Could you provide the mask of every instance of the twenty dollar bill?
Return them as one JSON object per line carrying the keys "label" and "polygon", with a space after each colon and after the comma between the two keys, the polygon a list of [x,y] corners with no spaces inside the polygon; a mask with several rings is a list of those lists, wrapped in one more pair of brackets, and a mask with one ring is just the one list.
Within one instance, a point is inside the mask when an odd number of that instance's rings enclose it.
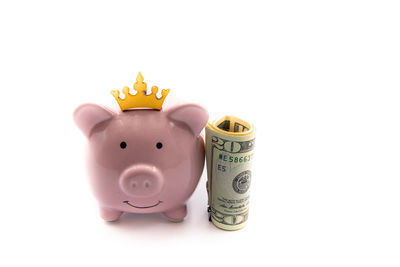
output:
{"label": "twenty dollar bill", "polygon": [[252,170],[253,152],[255,137],[255,130],[253,125],[235,117],[231,116],[227,116],[206,125],[206,156],[208,180],[207,182],[208,202],[211,221],[218,227],[225,230],[237,230],[245,226],[248,217],[249,201],[249,192],[252,176]]}

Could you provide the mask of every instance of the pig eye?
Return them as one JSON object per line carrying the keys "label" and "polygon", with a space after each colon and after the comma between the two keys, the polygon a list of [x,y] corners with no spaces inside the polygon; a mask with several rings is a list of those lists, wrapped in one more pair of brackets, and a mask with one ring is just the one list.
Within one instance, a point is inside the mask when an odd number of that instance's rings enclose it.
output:
{"label": "pig eye", "polygon": [[164,145],[160,142],[159,141],[156,145],[157,149],[161,149],[163,146]]}
{"label": "pig eye", "polygon": [[123,149],[125,149],[127,146],[126,141],[125,143],[124,141],[120,143],[120,147]]}

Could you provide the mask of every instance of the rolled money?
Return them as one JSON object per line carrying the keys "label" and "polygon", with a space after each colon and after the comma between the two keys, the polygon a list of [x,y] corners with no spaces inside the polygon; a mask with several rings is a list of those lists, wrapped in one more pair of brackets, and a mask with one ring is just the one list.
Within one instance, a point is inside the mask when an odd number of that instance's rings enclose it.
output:
{"label": "rolled money", "polygon": [[249,204],[249,191],[252,174],[253,151],[255,139],[255,127],[251,124],[233,116],[226,116],[207,125],[205,130],[206,136],[206,159],[208,180],[207,182],[208,202],[210,215],[210,219],[216,227],[226,230],[237,230],[243,228],[246,224],[248,218]]}

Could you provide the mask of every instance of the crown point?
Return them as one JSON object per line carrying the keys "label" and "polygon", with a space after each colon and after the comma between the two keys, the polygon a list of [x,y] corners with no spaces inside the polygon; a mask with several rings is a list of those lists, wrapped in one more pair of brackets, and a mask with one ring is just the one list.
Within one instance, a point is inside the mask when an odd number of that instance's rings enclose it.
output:
{"label": "crown point", "polygon": [[142,74],[139,72],[136,79],[136,83],[134,85],[134,89],[138,92],[142,92],[146,93],[147,84],[144,82],[142,81],[144,80]]}
{"label": "crown point", "polygon": [[116,99],[119,97],[119,91],[115,90],[112,90],[111,93]]}
{"label": "crown point", "polygon": [[170,90],[171,89],[163,89],[162,92],[162,97],[165,97],[169,94]]}
{"label": "crown point", "polygon": [[129,93],[129,87],[125,86],[126,87],[123,87],[122,91],[125,95],[126,97]]}
{"label": "crown point", "polygon": [[138,83],[142,83],[144,79],[140,71],[137,76],[136,80]]}
{"label": "crown point", "polygon": [[153,86],[151,90],[152,92],[152,94],[156,95],[158,91],[158,87],[157,86]]}

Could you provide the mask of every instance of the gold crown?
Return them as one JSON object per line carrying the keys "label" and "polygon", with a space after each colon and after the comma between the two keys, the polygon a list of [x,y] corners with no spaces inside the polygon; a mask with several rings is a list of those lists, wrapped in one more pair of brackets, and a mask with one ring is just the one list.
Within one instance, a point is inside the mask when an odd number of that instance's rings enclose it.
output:
{"label": "gold crown", "polygon": [[163,89],[161,93],[163,97],[157,98],[158,86],[153,86],[151,90],[153,92],[149,95],[146,94],[147,83],[143,82],[143,77],[139,71],[136,80],[136,82],[133,87],[138,92],[134,95],[129,94],[129,87],[125,87],[121,90],[125,95],[124,100],[119,97],[119,90],[112,90],[111,93],[114,97],[118,103],[122,111],[133,108],[149,108],[153,109],[160,110],[164,101],[170,90],[168,88],[167,90]]}

